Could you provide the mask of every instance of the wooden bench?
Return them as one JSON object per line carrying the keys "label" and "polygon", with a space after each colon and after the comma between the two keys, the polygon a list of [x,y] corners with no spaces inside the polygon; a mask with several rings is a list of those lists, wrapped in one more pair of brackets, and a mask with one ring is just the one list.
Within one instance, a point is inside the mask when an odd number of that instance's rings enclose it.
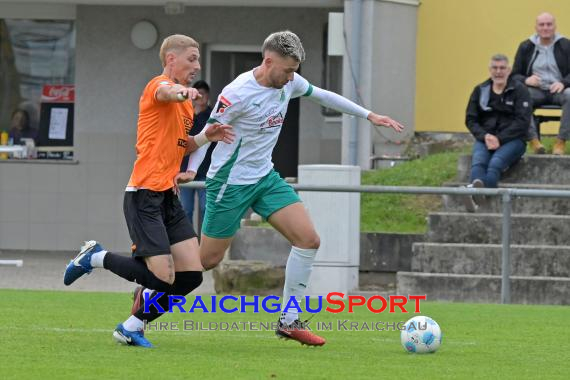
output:
{"label": "wooden bench", "polygon": [[535,107],[533,111],[533,116],[539,140],[541,137],[541,132],[540,127],[541,123],[552,121],[561,121],[561,114],[555,115],[546,115],[536,114],[537,111],[545,110],[549,111],[552,110],[561,110],[561,106],[557,105],[547,104]]}

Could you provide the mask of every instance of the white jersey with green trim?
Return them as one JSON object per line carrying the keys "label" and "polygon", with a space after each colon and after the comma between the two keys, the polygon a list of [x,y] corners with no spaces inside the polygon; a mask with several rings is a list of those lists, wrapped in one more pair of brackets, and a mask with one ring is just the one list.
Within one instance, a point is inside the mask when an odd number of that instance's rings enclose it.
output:
{"label": "white jersey with green trim", "polygon": [[242,185],[256,183],[273,169],[272,152],[277,142],[285,117],[290,99],[302,96],[309,96],[313,88],[306,79],[296,73],[293,80],[280,89],[265,87],[259,84],[255,78],[252,70],[244,73],[239,76],[222,90],[210,118],[209,123],[217,122],[232,125],[235,135],[235,141],[230,144],[218,144],[212,153],[211,162],[207,177],[224,182],[228,184]]}

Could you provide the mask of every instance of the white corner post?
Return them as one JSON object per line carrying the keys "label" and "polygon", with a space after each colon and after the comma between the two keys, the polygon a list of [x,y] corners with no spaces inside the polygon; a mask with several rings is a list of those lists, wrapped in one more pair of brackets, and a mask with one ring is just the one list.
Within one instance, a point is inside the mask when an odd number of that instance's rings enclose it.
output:
{"label": "white corner post", "polygon": [[[321,241],[321,245],[316,257],[307,293],[312,296],[325,295],[330,292],[341,292],[346,294],[358,288],[359,282],[360,232],[360,193],[306,192],[299,192],[300,196],[309,213]],[[331,185],[341,186],[346,185],[360,186],[361,171],[359,166],[331,165],[300,165],[298,172],[299,184],[324,186]]]}

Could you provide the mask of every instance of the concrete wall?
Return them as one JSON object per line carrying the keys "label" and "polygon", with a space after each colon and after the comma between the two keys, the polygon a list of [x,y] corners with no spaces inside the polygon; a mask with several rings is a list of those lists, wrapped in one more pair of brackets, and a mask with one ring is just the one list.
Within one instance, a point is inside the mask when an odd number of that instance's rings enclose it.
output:
{"label": "concrete wall", "polygon": [[[379,273],[386,272],[409,271],[411,267],[412,247],[413,243],[424,241],[424,236],[419,234],[370,233],[360,233],[360,271]],[[230,249],[230,258],[234,260],[262,260],[278,265],[285,265],[287,261],[291,247],[290,243],[272,228],[256,227],[243,227],[237,232]]]}
{"label": "concrete wall", "polygon": [[[139,96],[147,81],[162,70],[158,57],[159,43],[148,51],[137,50],[130,41],[130,30],[137,21],[148,19],[157,26],[160,40],[173,33],[189,34],[202,43],[204,52],[208,45],[228,45],[261,46],[263,40],[270,32],[288,28],[299,34],[307,52],[307,60],[302,66],[302,74],[315,85],[322,86],[323,29],[328,19],[328,12],[343,9],[304,8],[187,7],[183,15],[166,16],[162,6],[94,6],[78,5],[74,10],[77,29],[76,60],[75,153],[78,164],[7,162],[0,161],[0,249],[75,250],[82,240],[99,239],[110,250],[129,251],[130,242],[122,213],[123,192],[135,158],[136,123]],[[365,83],[368,92],[365,105],[411,124],[413,119],[413,64],[416,6],[405,5],[406,1],[365,0],[365,26],[368,44]],[[300,109],[299,164],[334,164],[341,162],[341,118],[324,119],[319,105],[303,99]]]}
{"label": "concrete wall", "polygon": [[[135,49],[130,40],[130,29],[138,20],[149,19],[157,26],[160,40],[173,33],[190,34],[203,44],[259,45],[270,32],[287,28],[299,34],[307,52],[307,60],[303,66],[303,75],[316,85],[321,85],[322,59],[322,34],[329,10],[313,8],[275,8],[187,7],[185,14],[178,16],[166,16],[161,7],[77,6],[76,18],[77,32],[76,67],[75,152],[78,164],[47,164],[0,161],[0,249],[77,250],[82,240],[99,239],[110,250],[126,252],[130,250],[130,243],[122,212],[122,197],[135,157],[136,123],[139,96],[148,79],[161,72],[157,46],[145,51]],[[300,117],[300,164],[321,163],[323,158],[332,162],[340,162],[340,148],[335,155],[330,153],[331,140],[321,146],[325,124],[318,105],[305,100],[301,102]],[[338,140],[340,138],[340,126],[336,124]]]}

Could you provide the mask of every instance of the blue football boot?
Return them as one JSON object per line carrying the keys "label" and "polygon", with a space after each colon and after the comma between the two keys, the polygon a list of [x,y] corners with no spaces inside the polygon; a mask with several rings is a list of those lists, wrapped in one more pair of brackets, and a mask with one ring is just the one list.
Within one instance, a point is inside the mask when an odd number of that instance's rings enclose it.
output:
{"label": "blue football boot", "polygon": [[100,244],[95,241],[91,240],[86,242],[81,248],[80,252],[74,259],[70,261],[64,273],[64,284],[68,286],[85,274],[90,274],[93,268],[91,264],[91,258],[93,254],[105,250]]}
{"label": "blue football boot", "polygon": [[153,346],[144,336],[143,330],[135,331],[129,331],[125,329],[122,323],[119,323],[113,334],[114,339],[119,343],[127,345],[138,346],[146,348],[152,348]]}

